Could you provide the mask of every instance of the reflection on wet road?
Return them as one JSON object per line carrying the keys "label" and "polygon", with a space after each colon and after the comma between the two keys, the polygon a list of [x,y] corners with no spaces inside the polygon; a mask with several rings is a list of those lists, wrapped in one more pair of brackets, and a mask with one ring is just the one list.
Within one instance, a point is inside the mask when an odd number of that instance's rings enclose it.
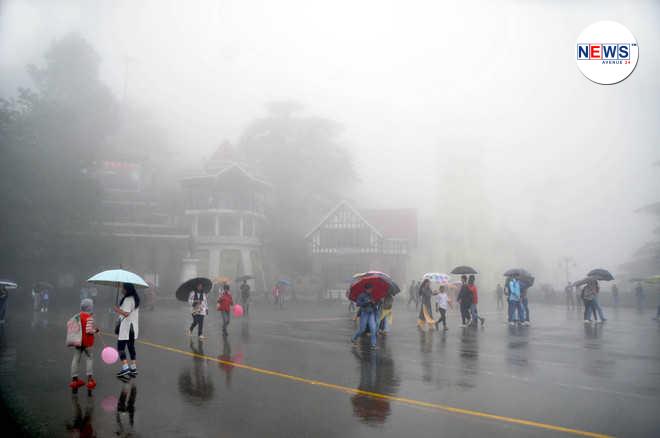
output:
{"label": "reflection on wet road", "polygon": [[[622,312],[603,326],[585,327],[578,320],[556,308],[537,309],[538,319],[532,327],[510,328],[493,315],[484,329],[459,328],[450,314],[450,332],[419,331],[414,324],[415,313],[397,309],[397,324],[376,351],[369,351],[364,343],[352,348],[347,341],[355,326],[340,307],[301,306],[283,311],[253,307],[250,320],[233,321],[227,339],[219,335],[219,326],[210,318],[206,341],[182,335],[187,320],[180,308],[163,308],[144,317],[145,335],[139,342],[141,376],[124,384],[112,376],[116,369],[97,362],[99,384],[93,396],[81,395],[72,400],[73,409],[62,409],[63,400],[72,399],[64,383],[69,355],[59,339],[40,324],[22,326],[19,319],[12,320],[1,336],[0,365],[3,401],[18,418],[33,424],[30,433],[57,436],[73,430],[94,430],[98,436],[118,435],[205,436],[222,430],[230,434],[281,436],[305,435],[326,436],[402,436],[412,427],[423,436],[437,434],[471,436],[487,433],[499,436],[555,435],[559,432],[587,436],[619,435],[646,436],[660,425],[654,413],[659,405],[657,370],[660,359],[656,325],[640,323],[634,316]],[[625,428],[610,415],[615,410],[630,419]],[[34,339],[34,348],[25,348],[27,338]],[[48,376],[33,371],[48,368]],[[103,340],[112,344],[112,335]]]}

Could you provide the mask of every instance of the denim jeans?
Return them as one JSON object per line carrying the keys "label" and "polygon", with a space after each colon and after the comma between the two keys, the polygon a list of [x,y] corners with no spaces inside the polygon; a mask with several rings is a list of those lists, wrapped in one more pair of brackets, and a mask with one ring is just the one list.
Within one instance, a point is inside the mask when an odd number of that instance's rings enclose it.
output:
{"label": "denim jeans", "polygon": [[600,306],[597,297],[593,297],[595,298],[592,301],[592,311],[594,315],[594,319],[597,319],[595,314],[598,314],[598,316],[601,320],[602,321],[606,319]]}
{"label": "denim jeans", "polygon": [[592,321],[591,320],[592,314],[593,312],[595,317],[595,310],[593,306],[593,301],[591,300],[584,300],[584,320]]}
{"label": "denim jeans", "polygon": [[363,311],[360,315],[359,327],[352,339],[354,341],[365,332],[368,325],[370,331],[371,343],[372,346],[376,346],[377,333],[376,314],[375,312],[367,312]]}
{"label": "denim jeans", "polygon": [[509,322],[513,322],[518,321],[523,319],[523,310],[520,302],[518,301],[509,301],[509,309],[508,307],[509,313],[508,318]]}
{"label": "denim jeans", "polygon": [[479,318],[477,304],[472,303],[470,306],[471,321],[473,324],[477,324]]}
{"label": "denim jeans", "polygon": [[524,314],[522,318],[520,318],[524,321],[530,322],[529,321],[529,314],[528,299],[527,297],[523,297],[521,302],[522,308]]}

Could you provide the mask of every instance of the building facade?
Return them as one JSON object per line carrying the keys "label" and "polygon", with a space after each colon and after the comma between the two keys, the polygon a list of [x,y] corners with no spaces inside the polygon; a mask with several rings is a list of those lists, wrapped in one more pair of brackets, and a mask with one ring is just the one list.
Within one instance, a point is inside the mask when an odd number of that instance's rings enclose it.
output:
{"label": "building facade", "polygon": [[270,184],[260,179],[249,172],[245,166],[234,160],[233,150],[229,144],[225,142],[215,153],[202,174],[185,178],[181,182],[184,194],[185,213],[191,237],[192,245],[191,253],[183,261],[182,279],[200,276],[216,279],[222,277],[232,280],[243,275],[250,275],[254,277],[250,282],[253,290],[264,291],[266,282],[263,261],[263,235],[266,224],[266,200],[271,190]]}
{"label": "building facade", "polygon": [[336,298],[343,296],[354,274],[371,270],[386,272],[402,287],[407,280],[407,273],[410,250],[416,246],[417,238],[417,222],[416,211],[410,209],[388,210],[357,210],[346,201],[342,201],[327,214],[305,237],[311,259],[313,274],[319,279],[321,297]]}

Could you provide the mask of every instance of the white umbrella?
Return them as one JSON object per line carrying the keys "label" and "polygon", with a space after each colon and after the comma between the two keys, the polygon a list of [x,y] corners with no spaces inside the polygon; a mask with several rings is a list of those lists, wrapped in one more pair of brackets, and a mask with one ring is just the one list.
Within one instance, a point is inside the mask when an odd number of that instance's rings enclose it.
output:
{"label": "white umbrella", "polygon": [[424,279],[428,279],[433,282],[440,283],[448,283],[450,279],[449,275],[442,273],[425,273],[423,277]]}
{"label": "white umbrella", "polygon": [[18,287],[17,283],[7,280],[0,280],[0,286],[1,286],[7,289],[17,289]]}
{"label": "white umbrella", "polygon": [[140,276],[131,272],[121,269],[116,269],[114,270],[108,270],[97,274],[87,280],[90,283],[109,286],[118,287],[123,283],[133,284],[137,288],[147,288],[150,286]]}

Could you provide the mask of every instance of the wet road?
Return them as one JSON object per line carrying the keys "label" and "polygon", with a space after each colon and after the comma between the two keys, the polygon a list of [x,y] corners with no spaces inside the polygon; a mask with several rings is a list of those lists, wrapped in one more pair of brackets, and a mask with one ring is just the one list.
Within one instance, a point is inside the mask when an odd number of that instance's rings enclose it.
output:
{"label": "wet road", "polygon": [[[220,335],[216,312],[211,311],[206,323],[207,341],[191,340],[185,333],[190,317],[186,306],[171,303],[141,314],[140,342],[137,346],[140,376],[126,384],[113,377],[118,367],[103,364],[98,356],[102,343],[97,340],[95,368],[98,386],[91,398],[83,391],[73,398],[67,385],[71,352],[64,345],[66,314],[10,314],[7,325],[0,332],[0,393],[8,414],[33,436],[68,436],[79,430],[83,436],[93,431],[98,436],[285,436],[399,437],[408,435],[473,437],[487,434],[491,436],[660,436],[660,328],[648,312],[641,317],[631,309],[605,309],[610,319],[603,325],[585,327],[578,314],[555,306],[532,306],[533,325],[528,328],[509,328],[498,311],[488,311],[485,329],[460,329],[456,310],[450,314],[450,331],[421,333],[415,326],[415,312],[402,305],[395,307],[393,331],[373,353],[364,345],[354,348],[347,342],[354,328],[344,306],[300,304],[281,310],[255,304],[249,319],[232,320],[226,342]],[[101,341],[114,346],[114,337],[108,336]]]}

